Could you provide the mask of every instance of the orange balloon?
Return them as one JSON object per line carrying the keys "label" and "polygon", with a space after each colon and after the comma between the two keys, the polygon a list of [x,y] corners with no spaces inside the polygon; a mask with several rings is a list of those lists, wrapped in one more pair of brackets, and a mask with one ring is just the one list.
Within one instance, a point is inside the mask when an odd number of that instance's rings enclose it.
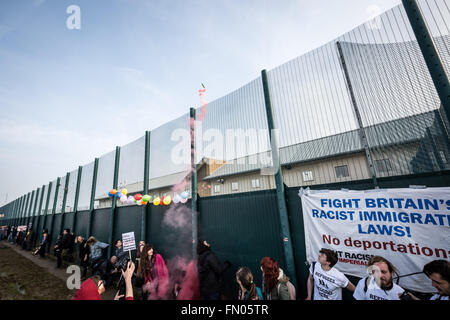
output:
{"label": "orange balloon", "polygon": [[115,189],[111,189],[110,193],[113,195],[115,195],[117,192],[117,190]]}

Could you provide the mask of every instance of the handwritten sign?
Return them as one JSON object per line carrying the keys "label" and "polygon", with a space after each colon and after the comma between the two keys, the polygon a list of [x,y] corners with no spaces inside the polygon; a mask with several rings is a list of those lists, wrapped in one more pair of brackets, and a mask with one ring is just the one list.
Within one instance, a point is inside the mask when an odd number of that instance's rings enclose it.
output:
{"label": "handwritten sign", "polygon": [[136,250],[136,248],[135,237],[134,232],[130,232],[126,233],[123,233],[122,236],[123,249],[124,253],[126,251]]}

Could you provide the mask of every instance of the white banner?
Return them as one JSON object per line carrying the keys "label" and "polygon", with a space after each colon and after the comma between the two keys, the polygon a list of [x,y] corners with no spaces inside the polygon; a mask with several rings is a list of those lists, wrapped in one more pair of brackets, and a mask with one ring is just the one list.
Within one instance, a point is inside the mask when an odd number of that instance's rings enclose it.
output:
{"label": "white banner", "polygon": [[[450,260],[450,188],[446,188],[402,189],[381,189],[361,191],[314,191],[300,192],[303,211],[306,250],[308,262],[317,261],[320,249],[327,248],[337,251],[339,259],[336,268],[346,274],[361,277],[367,276],[367,261],[374,255],[382,256],[391,262],[398,269],[400,276],[423,271],[424,264],[439,259]],[[437,292],[431,285],[431,281],[423,274],[413,276],[401,277],[399,285],[405,288],[421,292]]]}

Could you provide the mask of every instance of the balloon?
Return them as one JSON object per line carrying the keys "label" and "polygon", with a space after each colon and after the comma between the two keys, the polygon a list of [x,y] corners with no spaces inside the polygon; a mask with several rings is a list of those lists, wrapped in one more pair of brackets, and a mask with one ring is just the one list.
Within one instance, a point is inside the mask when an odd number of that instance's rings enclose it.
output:
{"label": "balloon", "polygon": [[178,194],[175,194],[173,200],[173,202],[177,204],[178,203],[180,202],[181,198]]}
{"label": "balloon", "polygon": [[163,205],[168,205],[170,204],[172,200],[170,196],[171,195],[164,197],[163,203],[165,204]]}
{"label": "balloon", "polygon": [[147,205],[148,203],[149,202],[141,201],[142,203],[142,205]]}
{"label": "balloon", "polygon": [[140,206],[142,205],[142,203],[140,199],[138,202],[137,200],[137,205]]}
{"label": "balloon", "polygon": [[115,189],[111,189],[110,193],[113,195],[115,195],[117,192],[117,190]]}
{"label": "balloon", "polygon": [[128,192],[127,189],[123,188],[121,191],[121,192],[123,195],[127,195]]}
{"label": "balloon", "polygon": [[184,199],[182,198],[181,197],[180,202],[184,204],[185,203],[189,200],[188,199]]}
{"label": "balloon", "polygon": [[142,201],[149,202],[151,198],[151,196],[149,195],[145,195],[142,197]]}
{"label": "balloon", "polygon": [[110,191],[108,194],[109,197],[112,197],[113,196]]}
{"label": "balloon", "polygon": [[134,201],[134,198],[131,196],[129,196],[127,200],[127,203],[130,205],[132,205]]}
{"label": "balloon", "polygon": [[181,194],[181,197],[184,199],[188,199],[189,195],[189,192],[185,191],[184,190]]}
{"label": "balloon", "polygon": [[140,194],[136,194],[134,197],[135,199],[139,201],[140,200],[142,199],[142,195]]}
{"label": "balloon", "polygon": [[120,198],[122,195],[119,191],[117,194],[116,192],[116,197],[120,199]]}
{"label": "balloon", "polygon": [[158,206],[160,203],[160,198],[158,197],[153,200],[153,205]]}
{"label": "balloon", "polygon": [[127,198],[126,195],[122,195],[120,198],[120,201],[123,203],[127,202]]}

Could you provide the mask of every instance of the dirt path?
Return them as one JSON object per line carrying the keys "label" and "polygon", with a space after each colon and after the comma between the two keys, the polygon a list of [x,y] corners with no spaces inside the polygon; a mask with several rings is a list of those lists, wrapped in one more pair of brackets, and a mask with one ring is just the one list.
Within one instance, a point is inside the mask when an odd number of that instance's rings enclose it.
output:
{"label": "dirt path", "polygon": [[[30,251],[26,251],[15,245],[2,241],[0,244],[0,300],[71,300],[77,290],[68,290],[66,282],[70,274],[66,273],[66,268],[56,268],[56,259],[52,256],[48,256],[44,259],[39,256],[33,256]],[[112,287],[103,294],[102,298],[106,300],[110,300],[114,299],[115,291]]]}

